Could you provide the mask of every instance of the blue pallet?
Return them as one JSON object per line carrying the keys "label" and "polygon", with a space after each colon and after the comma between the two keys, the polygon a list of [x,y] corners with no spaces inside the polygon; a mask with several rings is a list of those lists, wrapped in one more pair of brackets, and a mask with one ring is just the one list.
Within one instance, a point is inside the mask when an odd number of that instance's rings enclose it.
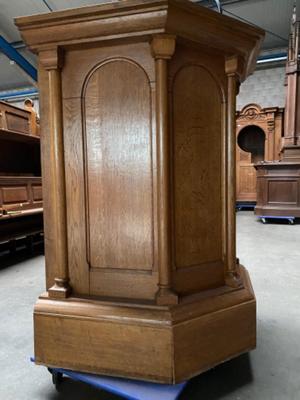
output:
{"label": "blue pallet", "polygon": [[[67,376],[76,381],[80,381],[88,384],[94,387],[105,390],[129,400],[176,400],[183,390],[187,382],[180,383],[175,385],[161,384],[154,383],[129,379],[111,377],[78,372],[70,370],[58,368],[51,368],[52,375],[55,374],[61,374]],[[35,358],[30,358],[33,363]]]}

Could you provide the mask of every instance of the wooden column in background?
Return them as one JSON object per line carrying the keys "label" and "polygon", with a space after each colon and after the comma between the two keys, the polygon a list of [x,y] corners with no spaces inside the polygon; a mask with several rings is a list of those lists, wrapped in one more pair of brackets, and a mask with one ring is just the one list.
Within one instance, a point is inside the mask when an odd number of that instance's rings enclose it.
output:
{"label": "wooden column in background", "polygon": [[171,288],[171,270],[172,266],[171,259],[171,246],[170,213],[170,163],[168,115],[168,91],[167,87],[168,73],[168,61],[174,53],[175,49],[175,37],[171,35],[156,35],[152,41],[152,52],[155,59],[156,101],[156,119],[157,141],[157,182],[158,188],[157,192],[158,196],[158,261],[159,277],[158,290],[156,298],[157,304],[164,305],[176,304],[178,301],[178,297]]}
{"label": "wooden column in background", "polygon": [[225,281],[228,286],[237,287],[241,285],[241,281],[238,269],[238,262],[236,258],[236,212],[235,208],[236,202],[236,120],[235,116],[236,112],[236,97],[238,89],[240,64],[238,56],[225,59],[225,70],[227,77],[227,130],[226,151],[227,165],[226,178],[227,198],[225,199],[226,203],[226,240],[227,246],[225,268]]}
{"label": "wooden column in background", "polygon": [[286,65],[286,80],[287,84],[286,101],[284,119],[284,132],[282,154],[282,161],[287,162],[300,162],[300,117],[299,113],[300,93],[300,64],[299,57],[300,43],[299,45],[300,37],[300,22],[297,18],[296,7],[296,2],[293,9],[289,39],[288,57]]}
{"label": "wooden column in background", "polygon": [[40,56],[41,64],[48,71],[49,93],[49,116],[50,148],[50,171],[48,171],[51,176],[51,180],[53,183],[53,190],[51,194],[51,203],[54,209],[52,224],[56,235],[54,248],[55,254],[53,258],[55,263],[52,267],[55,272],[54,284],[48,291],[50,297],[57,298],[66,298],[70,292],[68,269],[67,246],[66,204],[65,183],[64,148],[63,141],[63,122],[62,107],[61,84],[61,71],[63,55],[59,48],[53,48],[53,49],[41,51]]}

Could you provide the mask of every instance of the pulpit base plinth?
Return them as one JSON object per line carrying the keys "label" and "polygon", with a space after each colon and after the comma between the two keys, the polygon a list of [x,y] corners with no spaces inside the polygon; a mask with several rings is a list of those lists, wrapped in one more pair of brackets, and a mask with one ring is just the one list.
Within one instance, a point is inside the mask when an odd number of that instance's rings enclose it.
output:
{"label": "pulpit base plinth", "polygon": [[34,318],[35,342],[35,363],[43,365],[99,374],[132,378],[164,383],[177,383],[188,379],[222,362],[255,348],[256,342],[256,302],[247,271],[241,266],[241,275],[243,287],[235,289],[226,286],[182,299],[177,305],[168,306],[147,305],[101,301],[72,297],[65,299],[51,299],[46,295],[41,296],[35,307]]}

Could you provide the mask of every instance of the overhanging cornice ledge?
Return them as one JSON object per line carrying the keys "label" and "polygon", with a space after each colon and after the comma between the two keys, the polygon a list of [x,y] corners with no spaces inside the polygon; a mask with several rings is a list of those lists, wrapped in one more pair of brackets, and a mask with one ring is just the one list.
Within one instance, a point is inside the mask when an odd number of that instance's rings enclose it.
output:
{"label": "overhanging cornice ledge", "polygon": [[53,46],[64,46],[77,45],[88,42],[95,42],[132,37],[149,36],[159,33],[166,33],[175,35],[194,42],[204,46],[209,46],[221,52],[227,57],[236,55],[242,57],[245,61],[245,69],[241,75],[242,80],[254,70],[259,48],[264,36],[264,31],[213,11],[202,6],[198,6],[187,0],[130,0],[103,4],[99,5],[26,17],[15,18],[15,22],[21,32],[23,39],[33,51],[38,52],[42,49]]}

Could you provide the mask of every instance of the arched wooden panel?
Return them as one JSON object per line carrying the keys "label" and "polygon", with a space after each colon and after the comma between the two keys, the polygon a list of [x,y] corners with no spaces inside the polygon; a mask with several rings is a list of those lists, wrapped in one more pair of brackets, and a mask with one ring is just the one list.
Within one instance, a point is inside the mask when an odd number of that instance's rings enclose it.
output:
{"label": "arched wooden panel", "polygon": [[152,187],[150,88],[146,74],[141,68],[132,62],[120,59],[105,63],[93,72],[89,79],[85,89],[84,98],[85,122],[85,164],[86,198],[88,209],[87,227],[88,241],[88,255],[90,266],[96,268],[108,268],[150,270],[153,264]]}
{"label": "arched wooden panel", "polygon": [[209,263],[213,263],[222,259],[222,224],[221,209],[222,205],[221,192],[221,141],[222,123],[221,118],[222,101],[220,88],[214,78],[205,68],[195,65],[189,65],[181,69],[174,78],[173,93],[174,177],[174,214],[175,262],[176,268],[182,269]]}

